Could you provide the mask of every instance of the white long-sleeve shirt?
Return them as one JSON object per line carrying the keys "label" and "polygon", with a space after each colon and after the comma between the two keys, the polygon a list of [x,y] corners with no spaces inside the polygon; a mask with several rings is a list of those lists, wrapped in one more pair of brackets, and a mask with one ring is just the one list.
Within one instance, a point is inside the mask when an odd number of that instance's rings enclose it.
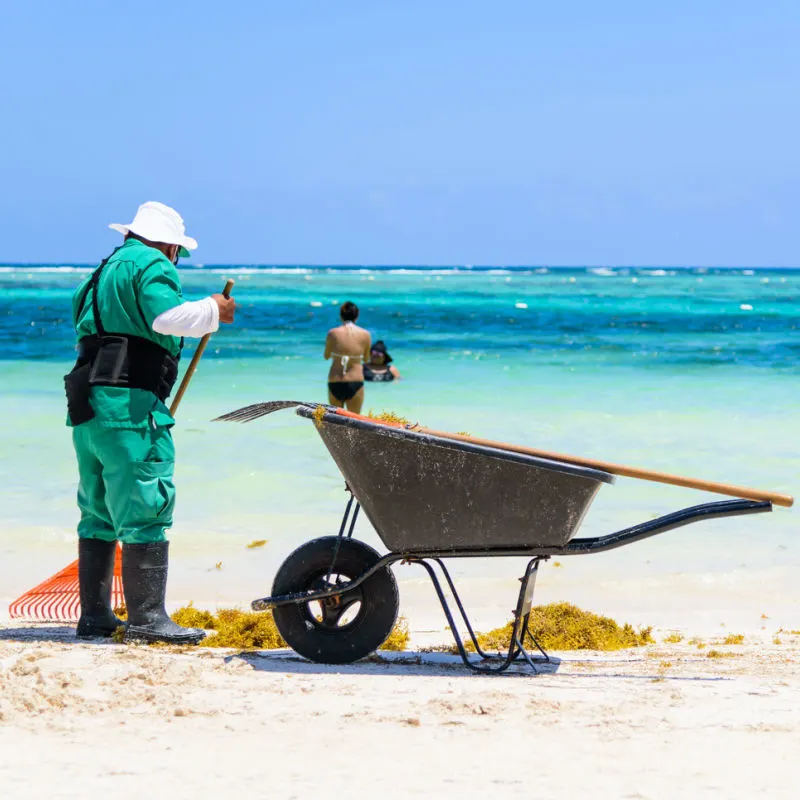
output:
{"label": "white long-sleeve shirt", "polygon": [[216,302],[211,296],[198,301],[187,301],[160,314],[153,322],[152,327],[155,332],[164,335],[191,337],[201,337],[206,334],[216,332],[219,327],[219,308]]}

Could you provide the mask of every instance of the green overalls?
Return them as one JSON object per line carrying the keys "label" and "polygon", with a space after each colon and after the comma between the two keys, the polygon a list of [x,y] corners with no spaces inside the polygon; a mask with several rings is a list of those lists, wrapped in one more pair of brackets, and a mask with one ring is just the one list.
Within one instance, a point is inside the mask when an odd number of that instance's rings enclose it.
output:
{"label": "green overalls", "polygon": [[[73,440],[79,471],[78,503],[81,514],[78,530],[79,538],[111,540],[119,539],[128,545],[165,541],[165,529],[171,527],[175,502],[174,471],[174,447],[170,430],[175,421],[164,404],[152,391],[114,386],[91,386],[89,398],[95,418],[73,427]],[[179,354],[181,344],[178,338],[154,333],[152,323],[157,316],[183,302],[179,276],[174,266],[160,251],[134,239],[128,239],[107,261],[98,282],[97,307],[103,329],[107,332],[131,335],[154,342],[174,356]],[[88,277],[78,288],[73,298],[73,323],[79,339],[96,333],[92,302],[93,290]]]}

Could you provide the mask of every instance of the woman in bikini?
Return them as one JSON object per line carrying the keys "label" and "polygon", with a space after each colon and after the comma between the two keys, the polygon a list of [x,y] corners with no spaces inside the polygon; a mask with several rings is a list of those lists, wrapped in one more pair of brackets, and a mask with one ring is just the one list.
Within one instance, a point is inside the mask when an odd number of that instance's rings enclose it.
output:
{"label": "woman in bikini", "polygon": [[340,308],[341,325],[328,331],[325,344],[324,359],[333,358],[328,377],[328,395],[330,406],[343,407],[355,413],[360,413],[364,398],[362,363],[370,359],[371,336],[368,331],[355,324],[359,314],[359,309],[354,303],[347,301]]}

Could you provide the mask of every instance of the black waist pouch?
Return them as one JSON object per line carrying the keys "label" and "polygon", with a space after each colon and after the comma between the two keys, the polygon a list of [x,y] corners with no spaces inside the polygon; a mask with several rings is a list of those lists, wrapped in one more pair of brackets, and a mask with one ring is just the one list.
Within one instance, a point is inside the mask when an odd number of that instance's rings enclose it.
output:
{"label": "black waist pouch", "polygon": [[135,336],[123,334],[106,334],[102,336],[92,335],[83,338],[80,343],[78,365],[88,363],[88,386],[100,386],[142,389],[153,392],[163,403],[169,395],[178,375],[178,359],[153,342]]}
{"label": "black waist pouch", "polygon": [[90,376],[91,364],[79,360],[71,372],[64,376],[68,413],[71,424],[77,426],[89,421],[96,416],[89,400],[90,390]]}
{"label": "black waist pouch", "polygon": [[131,364],[129,358],[129,339],[125,336],[106,335],[101,337],[96,337],[88,349],[93,361],[89,378],[90,385],[113,386],[127,387],[131,386],[130,379]]}

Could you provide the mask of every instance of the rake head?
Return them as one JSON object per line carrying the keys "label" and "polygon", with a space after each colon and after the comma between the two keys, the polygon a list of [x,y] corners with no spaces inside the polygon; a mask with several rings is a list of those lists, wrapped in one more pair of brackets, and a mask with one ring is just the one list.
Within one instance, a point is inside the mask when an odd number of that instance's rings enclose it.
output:
{"label": "rake head", "polygon": [[227,413],[212,420],[213,421],[225,421],[242,423],[251,421],[283,409],[303,406],[315,408],[322,404],[310,402],[289,400],[287,401],[271,401],[249,405]]}
{"label": "rake head", "polygon": [[[76,560],[54,575],[23,594],[9,605],[9,618],[18,619],[36,622],[77,622],[80,616],[79,562]],[[111,603],[114,608],[124,605],[124,596],[121,571],[121,546],[118,542],[115,557],[115,564],[113,574]]]}

